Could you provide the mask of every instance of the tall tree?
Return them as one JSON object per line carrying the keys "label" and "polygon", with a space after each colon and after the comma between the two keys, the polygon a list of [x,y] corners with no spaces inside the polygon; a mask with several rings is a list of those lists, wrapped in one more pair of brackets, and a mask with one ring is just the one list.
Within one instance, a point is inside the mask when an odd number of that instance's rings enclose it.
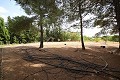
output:
{"label": "tall tree", "polygon": [[81,34],[81,39],[82,49],[85,50],[85,48],[83,36],[83,27],[87,27],[90,21],[91,20],[85,20],[84,17],[88,15],[89,15],[91,9],[93,5],[92,6],[90,0],[67,0],[63,1],[63,8],[64,6],[66,11],[65,12],[66,16],[65,14],[67,20],[68,18],[68,21],[73,21],[73,22],[77,20],[81,21],[80,22],[80,26],[81,32],[80,30]]}
{"label": "tall tree", "polygon": [[82,13],[82,9],[80,1],[79,3],[79,11],[80,21],[80,25],[81,33],[81,37],[82,49],[85,50],[84,42],[83,37],[83,26]]}
{"label": "tall tree", "polygon": [[120,48],[120,0],[113,0],[113,4],[115,11],[116,16],[115,17],[117,24],[117,28],[119,32],[119,50]]}
{"label": "tall tree", "polygon": [[58,3],[54,0],[15,0],[19,5],[20,3],[20,6],[24,9],[26,13],[30,15],[34,15],[37,16],[37,19],[36,19],[38,23],[38,25],[40,28],[41,35],[40,38],[40,48],[43,48],[43,31],[44,33],[43,29],[44,19],[48,18],[52,21],[54,22],[59,17],[56,17],[60,15],[60,9],[58,7]]}
{"label": "tall tree", "polygon": [[96,6],[94,9],[93,14],[94,12],[96,16],[97,16],[95,21],[95,25],[99,25],[102,29],[98,34],[98,35],[101,34],[113,33],[111,34],[115,33],[119,33],[119,50],[120,48],[120,0],[93,0],[96,2],[94,2]]}

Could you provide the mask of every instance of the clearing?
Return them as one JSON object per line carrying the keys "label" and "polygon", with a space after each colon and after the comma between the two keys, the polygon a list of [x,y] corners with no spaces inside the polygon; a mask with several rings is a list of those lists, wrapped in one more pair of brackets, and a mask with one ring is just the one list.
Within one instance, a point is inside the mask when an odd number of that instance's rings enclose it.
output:
{"label": "clearing", "polygon": [[[86,61],[86,60],[92,63],[99,64],[105,67],[102,68],[112,67],[118,69],[120,69],[120,56],[118,51],[118,53],[114,53],[117,48],[118,44],[119,43],[109,42],[107,43],[106,48],[99,47],[103,44],[102,43],[92,42],[85,42],[86,49],[85,51],[81,50],[81,43],[79,42],[46,42],[44,43],[44,47],[43,49],[39,49],[39,43],[20,44],[16,45],[7,45],[2,48],[2,79],[5,80],[117,80],[110,77],[106,77],[102,75],[92,75],[80,73],[76,71],[76,73],[74,70],[73,74],[71,71],[63,69],[63,68],[68,67],[74,69],[75,69],[78,67],[72,65],[77,65],[77,64],[70,62],[69,57],[70,58],[76,61],[80,61],[81,60]],[[44,59],[44,61],[49,64],[44,63],[39,61],[34,61],[40,59]],[[29,55],[33,55],[34,57],[39,54],[39,58],[37,57],[34,59]],[[49,65],[50,64],[54,64],[58,66],[56,68]],[[63,61],[60,61],[61,59],[58,55],[65,57],[63,58],[62,58]],[[114,74],[118,76],[116,77],[120,77],[117,73]],[[82,66],[83,69],[88,70],[88,68],[83,68]],[[42,58],[41,57],[41,55],[45,57]],[[47,55],[47,59],[47,60],[45,60],[46,58],[45,58]],[[54,59],[50,57],[53,56],[54,58]],[[67,62],[63,62],[66,60],[67,59]],[[97,71],[94,71],[93,69],[93,71],[97,73]],[[57,56],[57,59],[56,58],[55,56]],[[25,59],[27,58],[28,60]],[[61,66],[62,64],[62,68]],[[90,66],[89,64],[88,66]],[[59,60],[58,58],[59,57]],[[57,61],[54,61],[55,60]]]}

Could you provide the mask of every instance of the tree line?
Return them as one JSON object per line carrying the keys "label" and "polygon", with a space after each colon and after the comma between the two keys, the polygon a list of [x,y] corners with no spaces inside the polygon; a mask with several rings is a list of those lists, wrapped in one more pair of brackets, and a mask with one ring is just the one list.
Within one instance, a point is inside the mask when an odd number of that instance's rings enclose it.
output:
{"label": "tree line", "polygon": [[[25,16],[18,16],[11,18],[9,15],[8,20],[7,22],[4,22],[4,19],[0,17],[0,44],[10,44],[19,43],[17,44],[26,43],[36,42],[40,41],[40,35],[39,37],[40,33],[39,34],[40,30],[39,28],[34,22],[30,23],[31,22],[25,19],[29,18]],[[44,41],[68,41],[70,38],[70,41],[78,41],[79,39],[80,38],[79,33],[75,32],[65,31],[60,27],[56,26],[49,26],[49,27],[47,26],[44,30]]]}
{"label": "tree line", "polygon": [[[40,37],[39,28],[36,24],[32,22],[32,24],[26,26],[26,29],[24,24],[23,21],[25,22],[25,19],[29,17],[23,16],[18,16],[11,18],[9,15],[7,23],[6,21],[5,23],[4,20],[4,19],[0,17],[0,42],[1,46],[3,44],[11,44],[18,43],[16,44],[27,43],[36,42],[40,41]],[[65,31],[59,26],[55,26],[55,25],[53,26],[47,26],[44,30],[44,41],[57,41],[55,42],[60,41],[58,42],[63,41],[80,41],[80,33],[76,32]],[[91,37],[83,36],[85,42],[86,41],[93,41],[97,42],[102,41],[110,41],[119,42],[119,36],[117,35],[113,35],[115,36],[110,36],[94,37],[96,36]],[[27,22],[26,23],[27,25]]]}
{"label": "tree line", "polygon": [[[17,24],[19,23],[13,23],[15,24],[18,26],[16,27],[21,29],[18,32],[22,29],[24,29],[30,28],[25,26],[33,26],[31,25],[36,24],[40,31],[40,39],[39,37],[40,43],[40,48],[43,48],[43,43],[45,35],[44,34],[44,29],[48,30],[46,33],[50,31],[49,28],[49,27],[53,27],[57,26],[58,32],[59,34],[59,28],[63,23],[68,22],[68,23],[73,22],[79,19],[80,23],[73,26],[74,27],[76,26],[80,28],[81,41],[82,49],[85,50],[84,40],[83,33],[83,27],[87,28],[92,27],[98,27],[103,29],[97,34],[98,36],[102,34],[106,34],[108,33],[112,34],[116,34],[116,33],[120,35],[120,21],[119,23],[120,15],[120,0],[15,0],[17,4],[19,4],[24,10],[28,15],[33,15],[33,17],[29,18],[24,18],[23,22],[21,19],[20,25],[21,24],[25,25],[24,26],[23,28],[19,25],[19,26]],[[119,49],[120,47],[120,37],[118,37],[119,43]],[[87,16],[89,16],[89,18],[87,19],[84,18]],[[92,18],[91,16],[92,14]]]}

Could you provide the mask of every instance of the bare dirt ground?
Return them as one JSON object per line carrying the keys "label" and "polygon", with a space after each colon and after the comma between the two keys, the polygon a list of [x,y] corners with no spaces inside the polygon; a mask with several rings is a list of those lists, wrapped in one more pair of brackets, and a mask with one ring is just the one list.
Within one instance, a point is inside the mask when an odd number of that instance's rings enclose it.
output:
{"label": "bare dirt ground", "polygon": [[[75,58],[73,59],[79,60],[80,57],[83,57],[87,60],[98,63],[98,62],[103,65],[105,65],[106,64],[98,59],[100,57],[102,57],[108,64],[108,66],[113,67],[119,69],[120,69],[120,57],[119,53],[115,53],[114,55],[114,52],[117,48],[118,47],[118,43],[115,43],[111,42],[107,43],[106,48],[102,48],[99,46],[103,45],[103,43],[89,42],[85,42],[86,48],[86,49],[84,52],[81,48],[81,43],[79,42],[46,42],[44,43],[44,47],[43,49],[39,49],[39,43],[20,44],[16,45],[8,45],[3,47],[2,50],[3,51],[2,56],[2,79],[5,80],[112,80],[114,79],[107,78],[103,78],[100,76],[90,76],[80,77],[74,78],[71,74],[64,70],[60,71],[62,70],[59,68],[55,68],[51,70],[49,70],[50,66],[42,63],[35,63],[24,60],[24,56],[29,54],[34,55],[48,55],[53,54],[62,55],[60,56]],[[85,54],[94,55],[99,57],[97,58],[95,58],[99,60],[90,59],[92,60],[90,60],[87,56],[85,57]],[[48,69],[49,74],[44,70],[42,69]]]}

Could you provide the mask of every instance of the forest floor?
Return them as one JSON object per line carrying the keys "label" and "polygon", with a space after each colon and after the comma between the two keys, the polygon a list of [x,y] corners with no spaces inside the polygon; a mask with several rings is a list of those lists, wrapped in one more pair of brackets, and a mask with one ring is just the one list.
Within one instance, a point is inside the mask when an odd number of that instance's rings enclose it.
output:
{"label": "forest floor", "polygon": [[[99,57],[103,59],[103,63],[102,60],[101,60],[100,64],[105,65],[104,61],[105,62],[109,65],[107,66],[113,67],[117,69],[120,69],[120,53],[114,53],[114,51],[116,51],[118,47],[118,43],[112,42],[108,42],[105,46],[107,47],[103,48],[99,46],[105,45],[101,42],[85,42],[86,50],[82,50],[81,47],[81,43],[79,42],[46,42],[44,43],[44,47],[43,49],[39,49],[39,43],[20,44],[16,45],[9,45],[3,46],[2,51],[1,49],[2,55],[2,79],[5,80],[113,80],[114,79],[109,78],[103,78],[100,76],[88,76],[79,77],[81,76],[75,77],[72,75],[73,74],[66,71],[63,69],[62,68],[62,72],[60,68],[54,68],[50,70],[48,69],[53,67],[49,66],[51,65],[47,65],[43,63],[36,63],[29,61],[27,61],[23,58],[27,55],[47,55],[54,54],[66,57],[73,58],[78,61],[81,57],[92,62],[98,63],[100,61]],[[87,58],[91,56],[90,55],[95,55],[95,57],[92,56],[92,60],[91,58]],[[94,58],[96,58],[97,59],[93,59]],[[115,78],[114,80],[117,80]],[[49,60],[48,61],[50,64]],[[48,74],[47,72],[48,70]],[[87,53],[87,56],[86,55]]]}

